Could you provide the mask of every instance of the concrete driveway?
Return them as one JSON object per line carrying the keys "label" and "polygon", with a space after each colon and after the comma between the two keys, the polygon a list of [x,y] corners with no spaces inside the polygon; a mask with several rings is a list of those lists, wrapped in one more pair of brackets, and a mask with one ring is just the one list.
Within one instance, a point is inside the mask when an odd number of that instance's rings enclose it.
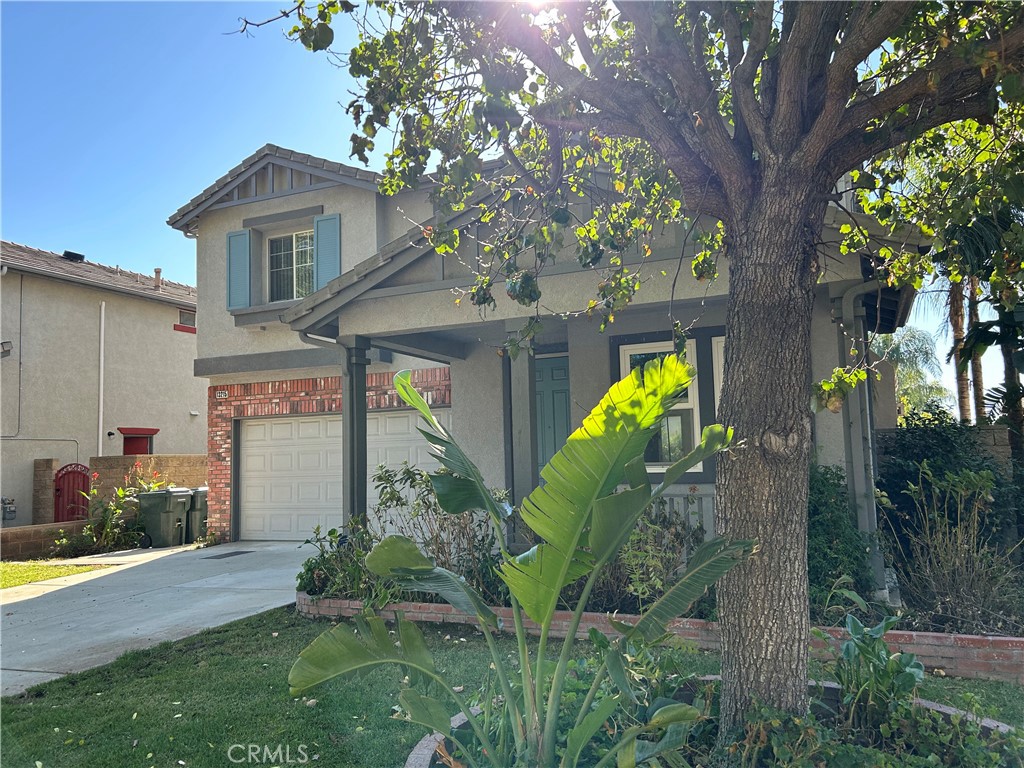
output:
{"label": "concrete driveway", "polygon": [[140,550],[81,558],[68,563],[100,563],[111,567],[89,573],[0,590],[0,693],[5,696],[19,693],[32,685],[108,663],[129,650],[147,648],[295,601],[295,578],[302,562],[316,551],[310,545],[299,549],[298,543],[237,542],[203,549],[179,548]]}

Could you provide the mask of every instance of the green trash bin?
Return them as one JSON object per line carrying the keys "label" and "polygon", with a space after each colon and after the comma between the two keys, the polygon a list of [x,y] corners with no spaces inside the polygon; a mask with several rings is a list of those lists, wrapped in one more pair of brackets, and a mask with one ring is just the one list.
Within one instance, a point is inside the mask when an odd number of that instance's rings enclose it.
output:
{"label": "green trash bin", "polygon": [[192,543],[206,536],[208,510],[207,505],[208,487],[200,487],[192,490],[191,505],[188,512],[185,533],[185,543]]}
{"label": "green trash bin", "polygon": [[192,490],[173,488],[169,489],[138,494],[140,517],[146,532],[140,542],[141,546],[159,547],[178,546],[183,543],[184,534],[188,510],[191,504]]}

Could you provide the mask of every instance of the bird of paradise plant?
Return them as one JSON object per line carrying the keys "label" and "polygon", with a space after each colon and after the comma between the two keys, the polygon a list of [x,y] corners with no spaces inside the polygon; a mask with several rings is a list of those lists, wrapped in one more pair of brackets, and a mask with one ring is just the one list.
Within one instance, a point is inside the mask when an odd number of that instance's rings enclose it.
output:
{"label": "bird of paradise plant", "polygon": [[[733,430],[715,424],[704,429],[700,444],[688,455],[666,469],[661,483],[652,487],[643,459],[644,449],[695,376],[695,370],[678,355],[652,361],[614,385],[541,472],[543,483],[523,501],[518,513],[541,543],[516,556],[502,544],[499,576],[509,587],[518,654],[517,668],[499,653],[494,639],[500,619],[458,575],[438,567],[407,537],[387,536],[365,557],[368,570],[397,580],[405,589],[435,592],[457,609],[475,617],[492,656],[499,694],[480,712],[436,670],[419,629],[411,622],[398,618],[398,644],[379,617],[359,617],[356,633],[342,624],[324,633],[301,653],[288,678],[294,695],[332,678],[357,676],[380,665],[396,665],[406,670],[408,685],[399,692],[400,704],[410,720],[447,735],[450,730],[449,709],[439,696],[449,699],[467,718],[468,734],[450,734],[465,761],[474,766],[577,766],[586,747],[609,719],[636,699],[623,672],[627,650],[663,641],[667,623],[682,614],[722,575],[753,552],[754,542],[711,540],[695,550],[679,580],[632,625],[611,620],[619,638],[595,637],[603,657],[568,731],[561,734],[558,720],[566,714],[565,682],[577,632],[590,593],[600,573],[627,540],[643,510],[688,470],[730,444]],[[409,371],[395,375],[396,389],[405,402],[418,410],[426,424],[420,430],[445,472],[431,476],[440,506],[449,514],[487,513],[499,530],[513,510],[494,500],[477,468],[411,385]],[[687,704],[661,702],[643,712],[598,759],[597,765],[634,766],[680,745],[701,713]],[[549,651],[553,618],[563,588],[580,579],[586,579],[557,657]],[[526,617],[540,626],[535,649],[527,642]]]}

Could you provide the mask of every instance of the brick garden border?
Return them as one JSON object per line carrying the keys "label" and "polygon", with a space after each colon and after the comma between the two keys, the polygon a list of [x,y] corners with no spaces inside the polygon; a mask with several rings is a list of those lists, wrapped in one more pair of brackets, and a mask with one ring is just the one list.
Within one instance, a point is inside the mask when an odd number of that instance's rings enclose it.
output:
{"label": "brick garden border", "polygon": [[[891,631],[884,636],[891,648],[916,655],[928,670],[955,677],[995,680],[1024,685],[1024,637],[957,635],[921,632]],[[389,605],[376,613],[387,619],[393,619],[396,612],[402,612],[407,619],[422,622],[476,625],[475,619],[445,604],[402,602]],[[296,610],[307,618],[345,618],[363,612],[362,601],[331,598],[317,599],[299,591],[296,595]],[[677,619],[669,624],[669,629],[677,636],[690,641],[702,650],[720,650],[720,635],[716,623],[694,619]],[[577,631],[577,638],[585,640],[591,627],[613,634],[604,613],[585,613]],[[564,637],[571,621],[571,611],[557,611],[552,622],[551,637]],[[506,628],[513,626],[511,609],[497,606],[494,611],[503,621]],[[825,643],[815,638],[811,644],[816,655],[825,656]],[[842,628],[825,628],[825,632],[838,639],[846,633]],[[640,617],[619,613],[615,618],[627,622],[636,622]],[[539,634],[538,626],[527,619],[525,623],[528,633]]]}

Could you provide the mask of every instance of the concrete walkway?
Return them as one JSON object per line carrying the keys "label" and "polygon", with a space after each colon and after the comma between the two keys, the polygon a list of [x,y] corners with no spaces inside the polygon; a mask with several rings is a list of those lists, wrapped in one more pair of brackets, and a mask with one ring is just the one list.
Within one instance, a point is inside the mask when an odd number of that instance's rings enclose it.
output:
{"label": "concrete walkway", "polygon": [[310,545],[300,549],[297,543],[238,542],[203,549],[177,548],[138,550],[68,560],[69,564],[100,563],[111,567],[83,574],[0,590],[0,693],[5,696],[20,693],[29,686],[108,663],[129,650],[146,648],[295,601],[295,579],[302,562],[316,551]]}

